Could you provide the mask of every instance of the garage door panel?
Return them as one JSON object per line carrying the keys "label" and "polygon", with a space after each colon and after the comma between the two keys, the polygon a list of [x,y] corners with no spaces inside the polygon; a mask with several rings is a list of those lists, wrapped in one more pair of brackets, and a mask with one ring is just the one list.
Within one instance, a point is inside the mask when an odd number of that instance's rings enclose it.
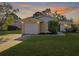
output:
{"label": "garage door panel", "polygon": [[25,32],[28,34],[38,34],[39,32],[39,26],[36,24],[27,24],[29,23],[25,24]]}

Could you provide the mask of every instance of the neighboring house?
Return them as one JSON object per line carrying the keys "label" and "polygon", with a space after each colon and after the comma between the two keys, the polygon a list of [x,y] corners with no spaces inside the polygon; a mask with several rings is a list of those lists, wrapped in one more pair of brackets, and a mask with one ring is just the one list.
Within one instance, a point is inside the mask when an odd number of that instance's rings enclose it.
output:
{"label": "neighboring house", "polygon": [[74,23],[73,22],[72,20],[62,20],[64,21],[60,21],[60,32],[66,32],[66,29],[68,29],[72,27],[70,26]]}
{"label": "neighboring house", "polygon": [[[49,15],[47,15],[40,16],[40,13],[42,15],[42,13],[38,12],[37,12],[35,17],[33,16],[34,17],[29,17],[22,20],[22,33],[25,34],[33,34],[46,33],[50,33],[48,30],[48,21],[53,20],[54,20],[53,17],[52,17]],[[63,32],[65,31],[66,26],[64,25],[71,25],[72,23],[72,21],[70,20],[62,20],[64,21],[60,21],[60,31]],[[47,14],[49,14],[48,11]],[[38,18],[37,16],[38,14]],[[45,14],[46,14],[46,13],[45,12]]]}
{"label": "neighboring house", "polygon": [[0,15],[0,24],[4,23],[3,24],[2,28],[3,26],[3,30],[7,30],[8,28],[8,26],[12,26],[16,27],[21,28],[21,18],[19,17],[14,13],[12,13],[9,15],[8,16],[5,21],[3,21],[3,17],[5,20],[5,15],[6,14],[2,13]]}

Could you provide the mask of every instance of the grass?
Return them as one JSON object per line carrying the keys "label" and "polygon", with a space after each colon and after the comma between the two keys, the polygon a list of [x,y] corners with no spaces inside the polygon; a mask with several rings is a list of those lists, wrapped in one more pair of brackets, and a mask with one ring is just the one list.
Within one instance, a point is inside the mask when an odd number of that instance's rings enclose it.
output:
{"label": "grass", "polygon": [[34,36],[31,38],[27,40],[26,40],[19,44],[11,48],[6,50],[1,53],[0,54],[0,55],[11,56],[79,56],[79,33],[68,33],[64,36]]}
{"label": "grass", "polygon": [[21,30],[14,30],[12,31],[0,31],[0,35],[12,34],[20,34],[21,32]]}

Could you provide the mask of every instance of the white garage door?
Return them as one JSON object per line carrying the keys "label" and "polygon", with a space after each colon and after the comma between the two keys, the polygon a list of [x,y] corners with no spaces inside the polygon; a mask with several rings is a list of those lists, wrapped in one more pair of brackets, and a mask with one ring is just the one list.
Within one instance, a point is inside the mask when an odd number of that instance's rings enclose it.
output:
{"label": "white garage door", "polygon": [[39,32],[39,28],[38,24],[27,24],[29,23],[25,24],[25,33],[28,34],[38,34]]}

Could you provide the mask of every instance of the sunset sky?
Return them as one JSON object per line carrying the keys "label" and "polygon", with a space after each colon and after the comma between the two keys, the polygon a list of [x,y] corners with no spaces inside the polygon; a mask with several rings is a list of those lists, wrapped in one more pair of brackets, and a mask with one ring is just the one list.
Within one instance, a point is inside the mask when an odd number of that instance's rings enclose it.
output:
{"label": "sunset sky", "polygon": [[10,2],[10,4],[16,9],[17,7],[20,11],[16,14],[23,19],[24,18],[32,16],[35,12],[40,11],[42,11],[46,9],[46,8],[50,8],[52,11],[53,12],[57,10],[57,12],[64,15],[68,18],[73,18],[77,24],[78,22],[79,24],[79,3],[77,2]]}

